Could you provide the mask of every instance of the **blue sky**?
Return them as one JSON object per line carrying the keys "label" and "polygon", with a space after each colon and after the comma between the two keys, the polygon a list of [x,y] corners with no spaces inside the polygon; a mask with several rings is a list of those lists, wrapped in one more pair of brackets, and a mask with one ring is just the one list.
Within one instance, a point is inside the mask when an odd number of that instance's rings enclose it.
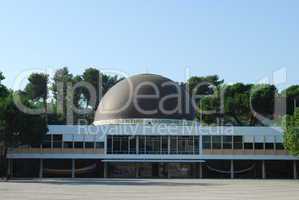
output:
{"label": "blue sky", "polygon": [[274,0],[250,1],[242,0],[238,1],[212,0],[201,1],[197,0],[171,0],[107,1],[78,1],[74,0],[42,1],[0,1],[0,69],[6,76],[5,84],[10,87],[18,74],[25,70],[35,68],[48,68],[55,69],[67,65],[73,74],[81,73],[86,67],[95,66],[102,68],[117,69],[132,74],[148,72],[161,74],[177,81],[183,81],[185,77],[185,68],[188,67],[191,75],[202,75],[217,74],[228,83],[235,82],[255,82],[264,76],[270,76],[276,70],[285,68],[287,72],[287,84],[299,84],[298,76],[299,72],[299,1],[279,1]]}

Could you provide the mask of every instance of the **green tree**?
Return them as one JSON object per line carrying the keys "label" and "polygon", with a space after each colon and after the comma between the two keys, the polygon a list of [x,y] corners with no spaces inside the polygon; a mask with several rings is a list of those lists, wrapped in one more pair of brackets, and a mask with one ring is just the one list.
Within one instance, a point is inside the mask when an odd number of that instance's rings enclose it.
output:
{"label": "green tree", "polygon": [[294,115],[289,116],[291,115],[286,116],[284,122],[285,122],[283,127],[284,129],[284,145],[288,152],[293,155],[299,156],[299,109],[297,108],[294,113]]}
{"label": "green tree", "polygon": [[[187,83],[189,92],[195,102],[197,106],[197,109],[196,116],[198,120],[203,120],[200,122],[209,124],[213,123],[216,123],[216,119],[218,118],[219,112],[219,105],[220,101],[219,96],[219,89],[221,85],[222,85],[224,81],[219,79],[220,78],[216,75],[213,75],[209,76],[193,76],[188,79]],[[217,111],[215,112],[208,112],[210,111]]]}
{"label": "green tree", "polygon": [[193,94],[200,95],[210,95],[214,93],[214,88],[220,86],[222,83],[223,85],[224,80],[220,80],[218,76],[216,75],[213,75],[209,76],[193,76],[189,78],[187,82],[189,87],[189,91],[191,95],[195,95]]}
{"label": "green tree", "polygon": [[[43,137],[47,131],[47,125],[46,121],[44,117],[40,115],[30,115],[22,112],[18,109],[13,100],[13,95],[16,94],[11,94],[0,101],[0,106],[1,110],[0,115],[2,137],[2,143],[4,151],[2,158],[2,163],[5,167],[5,160],[8,147],[14,147],[20,145],[27,145],[32,146],[40,144]],[[30,102],[26,101],[28,102],[23,102],[26,106],[30,107],[31,106]],[[25,97],[21,99],[26,99]]]}
{"label": "green tree", "polygon": [[287,107],[287,114],[289,115],[293,115],[294,111],[294,108],[297,106],[299,106],[299,85],[293,85],[289,87],[280,93],[282,93],[282,95],[286,97]]}
{"label": "green tree", "polygon": [[[72,98],[71,100],[67,94],[68,86],[72,86],[74,82],[73,76],[69,71],[67,67],[63,67],[63,68],[57,70],[54,75],[53,82],[51,89],[53,93],[55,107],[57,112],[56,112],[55,116],[51,116],[51,118],[54,118],[52,122],[56,123],[56,120],[59,124],[60,122],[65,123],[66,121],[67,109],[67,105],[70,105],[72,102]],[[56,117],[60,117],[56,119],[55,120]]]}
{"label": "green tree", "polygon": [[7,88],[2,84],[2,82],[5,78],[1,71],[0,72],[0,98],[5,97],[9,94],[9,92]]}
{"label": "green tree", "polygon": [[95,104],[92,105],[90,100],[91,96],[89,92],[86,88],[78,88],[76,92],[75,91],[76,100],[75,104],[79,105],[81,104],[77,101],[85,102],[82,104],[85,105],[86,109],[90,109],[93,111],[85,116],[86,118],[89,122],[92,122],[94,117],[94,113],[97,108],[102,96],[112,87],[118,82],[123,79],[117,76],[112,76],[105,74],[101,73],[98,69],[92,68],[88,68],[83,72],[82,76],[75,77],[77,81],[78,80],[86,82],[92,85],[95,90],[96,94],[95,95],[96,99]]}
{"label": "green tree", "polygon": [[249,107],[250,92],[252,85],[250,84],[236,83],[234,84],[225,86],[222,88],[223,94],[222,98],[224,99],[224,112],[223,114],[225,115],[226,123],[230,123],[241,126],[244,125],[248,124],[248,122],[250,118],[250,105]]}
{"label": "green tree", "polygon": [[33,102],[40,102],[42,99],[44,109],[45,111],[45,115],[47,115],[48,108],[47,110],[48,88],[49,76],[48,74],[40,73],[34,73],[30,75],[28,79],[29,83],[27,85],[26,84],[25,91],[29,97]]}

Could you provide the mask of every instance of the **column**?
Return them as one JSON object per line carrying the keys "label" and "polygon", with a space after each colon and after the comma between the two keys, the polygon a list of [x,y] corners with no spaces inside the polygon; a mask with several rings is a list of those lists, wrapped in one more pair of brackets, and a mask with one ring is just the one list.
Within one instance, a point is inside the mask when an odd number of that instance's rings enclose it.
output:
{"label": "column", "polygon": [[128,152],[127,150],[128,154],[130,154],[131,150],[131,148],[130,143],[131,145],[130,141],[131,139],[130,138],[131,136],[126,137],[128,138],[128,144],[127,142],[128,148]]}
{"label": "column", "polygon": [[203,178],[202,169],[202,163],[200,161],[199,166],[199,178],[202,179]]}
{"label": "column", "polygon": [[162,154],[162,145],[163,147],[162,140],[162,136],[160,136],[160,154]]}
{"label": "column", "polygon": [[171,178],[170,171],[170,163],[167,163],[167,177],[168,179]]}
{"label": "column", "polygon": [[108,165],[107,164],[109,163],[105,162],[104,163],[104,178],[107,178],[108,176]]}
{"label": "column", "polygon": [[171,143],[170,136],[168,136],[168,154],[170,154],[170,145]]}
{"label": "column", "polygon": [[199,152],[201,156],[203,152],[202,149],[203,149],[202,146],[203,142],[202,138],[203,138],[201,134],[199,137],[200,142],[199,140]]}
{"label": "column", "polygon": [[266,179],[266,167],[264,159],[262,162],[262,179]]}
{"label": "column", "polygon": [[7,161],[7,178],[10,178],[11,176],[11,162],[12,162],[9,158]]}
{"label": "column", "polygon": [[85,152],[85,135],[83,135],[83,149]]}
{"label": "column", "polygon": [[193,151],[193,156],[195,153],[195,136],[193,135],[192,139]]}
{"label": "column", "polygon": [[137,162],[135,165],[135,177],[138,178],[139,178],[139,165]]}
{"label": "column", "polygon": [[[107,147],[106,149],[107,145],[107,143],[106,145],[107,141],[105,139],[104,142],[104,151],[106,155]],[[94,153],[96,150],[96,134],[94,137]]]}
{"label": "column", "polygon": [[51,134],[50,138],[51,136],[51,149],[53,149],[53,134]]}
{"label": "column", "polygon": [[136,154],[139,154],[139,136],[136,136]]}
{"label": "column", "polygon": [[74,151],[75,145],[75,140],[74,142],[75,138],[73,137],[75,137],[73,133],[72,138],[72,148]]}
{"label": "column", "polygon": [[72,169],[71,173],[72,171],[71,176],[73,178],[75,178],[75,159],[72,159]]}
{"label": "column", "polygon": [[39,166],[39,178],[43,178],[43,159],[40,159]]}
{"label": "column", "polygon": [[231,160],[230,163],[230,178],[233,179],[234,179],[234,160]]}
{"label": "column", "polygon": [[[107,146],[108,142],[108,137],[106,134],[104,141],[104,153],[107,154],[107,150],[108,144]],[[96,146],[96,140],[95,142],[95,146]],[[112,137],[112,136],[111,135],[111,137]],[[95,148],[96,148],[97,147],[95,147]],[[112,147],[111,146],[111,148],[112,148]]]}
{"label": "column", "polygon": [[296,179],[297,179],[297,164],[295,159],[293,162],[293,178]]}

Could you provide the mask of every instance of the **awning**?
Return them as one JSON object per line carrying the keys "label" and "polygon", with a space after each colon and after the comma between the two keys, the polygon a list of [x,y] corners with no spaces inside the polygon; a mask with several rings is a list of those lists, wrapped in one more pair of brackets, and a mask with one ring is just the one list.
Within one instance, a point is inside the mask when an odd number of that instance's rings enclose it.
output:
{"label": "awning", "polygon": [[126,162],[133,163],[147,162],[150,163],[201,163],[206,162],[205,160],[201,160],[183,159],[175,159],[177,160],[171,159],[165,159],[161,160],[157,159],[104,159],[106,160],[102,160],[102,162],[119,162],[128,163]]}

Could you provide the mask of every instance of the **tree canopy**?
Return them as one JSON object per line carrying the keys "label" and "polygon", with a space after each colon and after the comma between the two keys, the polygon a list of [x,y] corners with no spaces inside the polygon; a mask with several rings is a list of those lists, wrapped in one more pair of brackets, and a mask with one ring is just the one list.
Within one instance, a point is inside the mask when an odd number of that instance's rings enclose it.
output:
{"label": "tree canopy", "polygon": [[299,155],[299,109],[297,108],[292,116],[289,115],[285,117],[284,128],[284,145],[285,147],[288,151],[290,153],[297,156]]}

